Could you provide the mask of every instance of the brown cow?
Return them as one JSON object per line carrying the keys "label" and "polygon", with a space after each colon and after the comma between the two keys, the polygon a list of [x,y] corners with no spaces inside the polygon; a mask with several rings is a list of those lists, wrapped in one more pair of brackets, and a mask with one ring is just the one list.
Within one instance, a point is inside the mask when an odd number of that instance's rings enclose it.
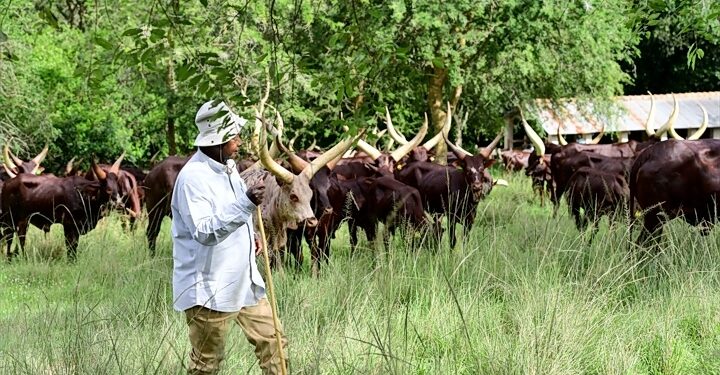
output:
{"label": "brown cow", "polygon": [[654,144],[643,151],[636,159],[632,167],[628,181],[630,190],[630,218],[634,221],[636,204],[646,211],[644,215],[644,229],[638,238],[638,243],[643,243],[649,238],[654,238],[662,232],[663,214],[670,218],[681,216],[691,225],[701,225],[703,234],[708,234],[712,224],[716,222],[718,210],[720,210],[720,140],[710,139],[688,141],[670,140]]}
{"label": "brown cow", "polygon": [[149,248],[151,256],[155,256],[156,246],[156,241],[164,217],[171,215],[171,195],[179,172],[189,159],[190,156],[182,157],[174,156],[170,156],[153,167],[145,178],[143,188],[145,192],[145,200],[148,213],[148,225],[146,233]]}
{"label": "brown cow", "polygon": [[101,217],[104,205],[119,201],[117,181],[117,169],[112,169],[107,173],[94,163],[92,167],[98,177],[98,181],[91,181],[83,177],[76,176],[66,177],[57,177],[53,175],[35,175],[23,173],[5,183],[2,192],[0,223],[0,231],[7,244],[7,254],[9,259],[12,255],[12,238],[15,232],[19,235],[20,249],[24,248],[26,232],[30,223],[47,232],[53,223],[59,223],[63,225],[69,261],[75,260],[79,236],[88,232],[94,228]]}
{"label": "brown cow", "polygon": [[629,191],[624,174],[609,172],[590,167],[582,167],[575,172],[568,181],[568,199],[571,213],[574,217],[577,229],[581,231],[585,229],[589,222],[593,227],[590,238],[591,242],[597,232],[597,223],[603,215],[612,215],[620,209],[623,208],[629,194]]}

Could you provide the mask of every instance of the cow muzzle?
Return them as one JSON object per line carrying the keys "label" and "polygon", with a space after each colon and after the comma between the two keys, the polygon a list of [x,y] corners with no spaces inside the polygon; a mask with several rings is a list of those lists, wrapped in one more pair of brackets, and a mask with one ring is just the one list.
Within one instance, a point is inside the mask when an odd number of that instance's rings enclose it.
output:
{"label": "cow muzzle", "polygon": [[312,228],[317,227],[318,223],[318,221],[315,217],[308,219],[305,220],[305,225],[306,227],[310,227]]}

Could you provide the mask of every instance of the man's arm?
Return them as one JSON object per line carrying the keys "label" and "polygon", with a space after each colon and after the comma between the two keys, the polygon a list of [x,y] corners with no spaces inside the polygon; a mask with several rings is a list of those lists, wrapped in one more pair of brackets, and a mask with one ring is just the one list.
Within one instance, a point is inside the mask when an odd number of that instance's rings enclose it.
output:
{"label": "man's arm", "polygon": [[183,221],[188,227],[194,240],[206,246],[212,246],[220,243],[239,227],[249,222],[256,207],[250,199],[243,193],[237,201],[223,207],[217,212],[213,212],[212,205],[208,198],[212,194],[201,186],[195,181],[186,181],[179,192],[178,207]]}

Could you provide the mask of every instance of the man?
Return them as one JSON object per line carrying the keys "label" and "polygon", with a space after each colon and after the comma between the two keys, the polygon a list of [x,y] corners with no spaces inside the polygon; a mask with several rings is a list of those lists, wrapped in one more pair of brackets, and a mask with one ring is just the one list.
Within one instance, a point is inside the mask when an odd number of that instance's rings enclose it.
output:
{"label": "man", "polygon": [[[255,239],[252,216],[257,206],[263,202],[264,186],[257,186],[247,189],[231,158],[238,148],[240,141],[238,135],[246,120],[236,115],[222,102],[211,101],[201,105],[195,120],[199,133],[194,143],[199,149],[179,173],[172,197],[172,228],[174,265],[173,280],[174,308],[185,312],[191,346],[188,374],[216,374],[223,358],[227,333],[233,321],[242,328],[249,342],[255,346],[255,353],[264,374],[281,374],[281,368],[271,309],[265,294],[265,285],[256,265],[255,251],[259,245]],[[287,342],[281,332],[284,348]]]}

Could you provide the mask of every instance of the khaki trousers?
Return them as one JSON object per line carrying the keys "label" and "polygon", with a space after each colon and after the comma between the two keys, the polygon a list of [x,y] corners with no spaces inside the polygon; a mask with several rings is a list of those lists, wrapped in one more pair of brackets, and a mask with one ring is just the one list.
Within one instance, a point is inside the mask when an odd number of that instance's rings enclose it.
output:
{"label": "khaki trousers", "polygon": [[[258,359],[263,374],[281,374],[281,368],[272,316],[272,311],[267,299],[263,297],[257,305],[244,307],[238,312],[219,312],[200,306],[195,306],[185,311],[191,345],[190,362],[188,369],[188,374],[216,374],[220,368],[220,363],[223,359],[227,333],[233,320],[241,327],[248,341],[255,346],[255,354]],[[283,350],[286,354],[287,340],[280,326]]]}

